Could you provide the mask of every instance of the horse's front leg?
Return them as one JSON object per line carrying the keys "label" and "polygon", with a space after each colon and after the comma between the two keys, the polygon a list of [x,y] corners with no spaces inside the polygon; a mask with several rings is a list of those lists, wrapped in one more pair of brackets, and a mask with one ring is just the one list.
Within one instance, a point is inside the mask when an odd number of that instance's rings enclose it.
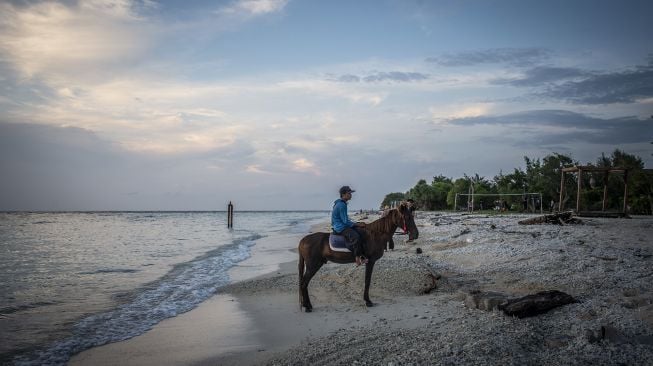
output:
{"label": "horse's front leg", "polygon": [[365,277],[364,298],[367,307],[371,307],[374,305],[371,301],[369,297],[369,289],[371,281],[372,274],[375,261],[371,260],[366,264]]}

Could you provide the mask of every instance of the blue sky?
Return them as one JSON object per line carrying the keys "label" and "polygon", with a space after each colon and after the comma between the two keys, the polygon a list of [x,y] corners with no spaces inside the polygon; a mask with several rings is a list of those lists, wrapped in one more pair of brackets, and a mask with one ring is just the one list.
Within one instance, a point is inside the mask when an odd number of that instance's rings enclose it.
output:
{"label": "blue sky", "polygon": [[12,1],[0,3],[0,210],[222,210],[231,199],[238,209],[329,209],[339,187],[346,184],[356,189],[351,208],[376,208],[386,193],[409,190],[418,180],[440,175],[456,178],[469,173],[488,177],[523,166],[523,156],[538,158],[558,151],[586,164],[618,148],[642,157],[648,167],[653,165],[653,29],[650,22],[653,1],[327,1],[303,0],[161,1],[93,0],[80,2]]}

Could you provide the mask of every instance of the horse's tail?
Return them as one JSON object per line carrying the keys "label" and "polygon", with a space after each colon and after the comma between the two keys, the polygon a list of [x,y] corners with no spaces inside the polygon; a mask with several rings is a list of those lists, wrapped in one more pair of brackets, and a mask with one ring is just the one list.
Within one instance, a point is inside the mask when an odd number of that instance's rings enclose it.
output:
{"label": "horse's tail", "polygon": [[302,287],[303,279],[305,268],[305,262],[301,252],[301,242],[300,242],[298,250],[299,257],[298,264],[298,275],[299,273],[298,282],[298,292],[300,308],[300,312],[301,312],[302,306]]}

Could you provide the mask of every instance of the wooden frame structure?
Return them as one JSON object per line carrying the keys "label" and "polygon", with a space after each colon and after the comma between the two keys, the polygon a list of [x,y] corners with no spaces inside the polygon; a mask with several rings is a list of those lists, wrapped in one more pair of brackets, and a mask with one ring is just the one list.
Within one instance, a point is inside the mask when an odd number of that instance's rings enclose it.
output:
{"label": "wooden frame structure", "polygon": [[[559,204],[559,211],[562,211],[562,206],[563,202],[565,175],[567,173],[577,173],[578,177],[577,189],[576,210],[577,215],[582,216],[611,216],[605,212],[606,207],[608,179],[610,173],[623,173],[624,187],[624,194],[622,211],[616,214],[620,217],[624,217],[628,216],[627,209],[628,187],[628,169],[619,167],[605,167],[583,166],[575,166],[561,169],[561,180]],[[600,172],[604,173],[603,186],[603,193],[602,208],[601,212],[592,211],[582,212],[580,211],[581,201],[580,199],[582,190],[582,172]]]}

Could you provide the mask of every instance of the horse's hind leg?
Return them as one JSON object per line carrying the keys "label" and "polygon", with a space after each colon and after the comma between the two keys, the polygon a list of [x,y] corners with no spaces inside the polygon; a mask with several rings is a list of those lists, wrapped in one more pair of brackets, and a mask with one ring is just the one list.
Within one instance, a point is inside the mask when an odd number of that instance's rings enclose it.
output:
{"label": "horse's hind leg", "polygon": [[324,263],[320,261],[316,262],[315,261],[311,262],[306,261],[306,270],[303,276],[300,281],[300,291],[302,300],[301,302],[306,312],[312,312],[312,307],[308,291],[308,286],[312,278],[317,272]]}
{"label": "horse's hind leg", "polygon": [[370,260],[366,265],[365,272],[365,279],[364,296],[364,300],[366,304],[367,307],[372,307],[373,305],[369,297],[369,288],[370,286],[373,269],[375,262]]}

